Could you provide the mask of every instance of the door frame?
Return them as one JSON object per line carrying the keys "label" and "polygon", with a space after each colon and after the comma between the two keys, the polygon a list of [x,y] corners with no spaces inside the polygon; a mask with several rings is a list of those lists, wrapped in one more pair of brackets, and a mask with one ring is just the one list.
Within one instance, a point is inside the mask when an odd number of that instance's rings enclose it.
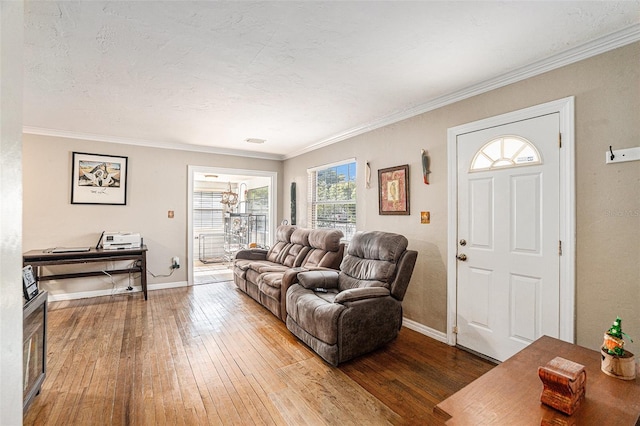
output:
{"label": "door frame", "polygon": [[236,175],[242,175],[254,177],[265,177],[270,178],[269,217],[269,232],[272,239],[275,234],[275,227],[277,215],[277,172],[256,170],[228,168],[209,166],[202,166],[188,165],[188,188],[187,235],[188,240],[187,249],[188,260],[185,262],[188,266],[187,277],[187,285],[190,286],[194,284],[194,272],[193,268],[194,258],[193,212],[193,201],[194,179],[195,173],[202,173]]}
{"label": "door frame", "polygon": [[560,262],[560,323],[559,338],[572,344],[575,340],[575,239],[576,231],[575,206],[575,97],[569,97],[454,127],[447,129],[448,171],[448,213],[447,286],[447,344],[456,345],[457,337],[454,331],[457,315],[457,259],[458,237],[457,220],[458,216],[457,163],[457,139],[459,135],[549,114],[559,113],[561,140],[560,159],[559,227],[562,244],[562,254],[559,258]]}

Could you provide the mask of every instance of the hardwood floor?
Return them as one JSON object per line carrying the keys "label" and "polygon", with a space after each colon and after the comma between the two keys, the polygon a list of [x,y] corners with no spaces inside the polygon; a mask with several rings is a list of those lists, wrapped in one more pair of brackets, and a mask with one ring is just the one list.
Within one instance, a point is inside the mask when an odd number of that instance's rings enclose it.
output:
{"label": "hardwood floor", "polygon": [[236,288],[231,281],[212,284],[150,292],[146,303],[139,293],[51,303],[49,307],[48,354],[47,376],[40,394],[24,416],[24,425],[206,425],[329,425],[438,424],[431,411],[435,405],[493,367],[490,363],[403,327],[398,339],[382,349],[334,368],[325,363],[291,334],[280,320]]}

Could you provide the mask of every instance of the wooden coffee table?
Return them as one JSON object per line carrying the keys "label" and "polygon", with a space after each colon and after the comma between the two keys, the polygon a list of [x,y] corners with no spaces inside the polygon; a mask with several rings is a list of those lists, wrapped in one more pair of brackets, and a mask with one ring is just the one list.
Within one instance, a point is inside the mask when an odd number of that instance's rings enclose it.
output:
{"label": "wooden coffee table", "polygon": [[[506,425],[595,425],[614,424],[619,426],[640,424],[640,383],[640,379],[626,381],[605,375],[600,369],[601,353],[547,336],[543,336],[518,353],[437,405],[434,409],[434,414],[450,425],[485,425],[489,424]],[[557,355],[585,366],[587,371],[586,398],[571,417],[540,403],[540,395],[543,387],[537,371],[539,366],[543,366]]]}

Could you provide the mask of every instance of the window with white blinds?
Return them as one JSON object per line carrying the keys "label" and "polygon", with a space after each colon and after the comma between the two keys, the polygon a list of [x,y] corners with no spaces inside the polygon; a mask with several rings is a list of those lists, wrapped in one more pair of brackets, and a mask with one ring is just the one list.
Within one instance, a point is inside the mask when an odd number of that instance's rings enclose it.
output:
{"label": "window with white blinds", "polygon": [[257,227],[256,232],[259,234],[265,235],[265,242],[270,241],[269,234],[269,221],[270,217],[269,212],[269,187],[267,186],[249,189],[247,192],[247,213],[254,215],[263,215],[265,219],[264,221],[257,219],[255,223]]}
{"label": "window with white blinds", "polygon": [[268,216],[269,210],[269,197],[268,185],[263,187],[255,188],[247,190],[247,212],[254,215],[262,214]]}
{"label": "window with white blinds", "polygon": [[220,233],[224,233],[223,213],[224,209],[221,203],[222,196],[221,192],[205,191],[195,191],[193,194],[193,222],[196,232]]}
{"label": "window with white blinds", "polygon": [[342,230],[345,240],[350,240],[356,230],[356,165],[355,158],[344,162],[332,164],[308,170],[308,200],[310,224],[311,228],[332,228]]}

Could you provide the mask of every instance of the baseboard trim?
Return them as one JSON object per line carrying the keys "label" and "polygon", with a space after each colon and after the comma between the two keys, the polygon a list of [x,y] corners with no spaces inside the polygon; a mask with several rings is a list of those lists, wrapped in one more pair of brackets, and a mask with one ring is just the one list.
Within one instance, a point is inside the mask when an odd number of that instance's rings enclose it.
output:
{"label": "baseboard trim", "polygon": [[177,282],[153,284],[148,285],[148,290],[150,291],[154,290],[167,289],[173,288],[184,287],[188,286],[188,285],[187,281],[181,281]]}
{"label": "baseboard trim", "polygon": [[427,336],[444,343],[448,344],[447,337],[446,333],[441,332],[437,330],[433,329],[415,321],[403,317],[403,326],[407,327],[407,328]]}
{"label": "baseboard trim", "polygon": [[[133,290],[128,290],[125,288],[118,288],[114,290],[107,289],[90,291],[69,293],[53,294],[49,291],[48,302],[64,301],[95,297],[108,296],[142,292],[141,286],[133,286]],[[177,282],[152,284],[148,284],[148,291],[173,288],[184,287],[188,285],[186,281],[181,281]]]}

